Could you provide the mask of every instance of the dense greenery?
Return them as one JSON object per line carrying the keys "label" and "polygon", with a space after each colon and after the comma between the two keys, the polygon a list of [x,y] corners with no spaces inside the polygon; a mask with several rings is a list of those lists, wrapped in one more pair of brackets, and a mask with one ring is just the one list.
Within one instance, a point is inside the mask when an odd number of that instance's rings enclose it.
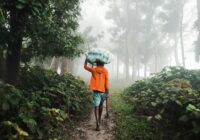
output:
{"label": "dense greenery", "polygon": [[[16,83],[18,76],[20,62],[29,62],[31,58],[36,57],[43,58],[49,56],[65,56],[69,58],[79,55],[82,52],[79,48],[79,44],[83,42],[81,37],[75,32],[78,26],[79,8],[79,0],[18,0],[13,1],[11,0],[0,0],[0,35],[1,33],[0,42],[0,59],[1,69],[5,67],[6,71],[1,70],[0,76],[5,75],[4,78],[6,82],[11,83]],[[6,64],[2,62],[6,60]]]}
{"label": "dense greenery", "polygon": [[70,134],[63,134],[62,126],[73,122],[69,121],[80,118],[89,110],[88,108],[90,103],[89,92],[85,84],[82,80],[76,78],[70,74],[66,74],[61,76],[55,72],[47,70],[44,70],[38,67],[30,67],[28,69],[23,67],[20,71],[20,81],[15,87],[11,85],[0,83],[0,104],[1,108],[0,119],[0,133],[1,139],[22,139],[53,139],[55,138],[60,139],[66,139],[66,135]]}
{"label": "dense greenery", "polygon": [[199,87],[200,79],[200,70],[187,70],[181,67],[169,67],[164,69],[159,73],[152,76],[151,78],[139,81],[134,84],[125,90],[124,97],[134,108],[131,113],[141,116],[145,116],[152,126],[152,127],[160,130],[162,134],[162,139],[183,139],[187,140],[192,139],[194,140],[199,138],[200,134],[200,85]]}
{"label": "dense greenery", "polygon": [[116,138],[119,140],[133,140],[131,139],[138,140],[160,140],[159,137],[159,135],[156,135],[153,130],[149,127],[148,122],[145,118],[146,117],[142,117],[135,115],[134,116],[132,111],[134,106],[133,105],[126,102],[122,96],[121,92],[117,91],[112,94],[111,106],[114,113],[115,113],[116,131]]}
{"label": "dense greenery", "polygon": [[[73,122],[75,122],[70,120],[81,118],[88,110],[90,100],[88,94],[89,92],[84,82],[70,74],[59,75],[55,72],[49,70],[45,70],[38,67],[31,67],[32,60],[38,60],[41,62],[47,58],[63,56],[67,58],[72,58],[80,55],[82,51],[79,47],[83,40],[81,36],[76,31],[78,27],[78,20],[80,13],[80,0],[12,0],[0,0],[0,76],[0,135],[1,139],[63,139],[67,139],[68,134],[63,134],[64,129]],[[20,65],[26,67],[20,68]]]}

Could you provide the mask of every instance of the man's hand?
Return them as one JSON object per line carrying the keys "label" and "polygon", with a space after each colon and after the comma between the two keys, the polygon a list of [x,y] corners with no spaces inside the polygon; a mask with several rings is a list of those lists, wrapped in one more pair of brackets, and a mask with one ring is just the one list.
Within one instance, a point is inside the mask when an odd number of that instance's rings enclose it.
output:
{"label": "man's hand", "polygon": [[109,89],[106,89],[106,98],[109,98]]}
{"label": "man's hand", "polygon": [[109,98],[109,94],[107,92],[106,94],[106,98]]}

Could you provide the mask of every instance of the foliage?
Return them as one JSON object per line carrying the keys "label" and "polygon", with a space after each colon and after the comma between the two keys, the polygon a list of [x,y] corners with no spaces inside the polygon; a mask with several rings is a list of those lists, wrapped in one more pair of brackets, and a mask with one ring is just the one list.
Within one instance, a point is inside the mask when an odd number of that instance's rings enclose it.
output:
{"label": "foliage", "polygon": [[148,120],[152,123],[152,125],[159,129],[161,129],[164,133],[163,139],[187,139],[185,140],[193,139],[197,139],[200,134],[200,125],[199,127],[200,121],[200,96],[199,92],[200,87],[198,83],[200,82],[200,71],[196,70],[187,70],[181,67],[169,67],[164,69],[159,73],[152,76],[151,78],[139,81],[134,84],[125,90],[125,94],[124,96],[129,102],[129,103],[134,105],[134,109],[135,113],[139,115],[146,116]]}
{"label": "foliage", "polygon": [[[15,84],[17,80],[19,71],[20,63],[23,62],[25,63],[30,62],[31,58],[38,57],[43,59],[47,57],[58,56],[64,56],[70,58],[77,56],[79,56],[83,51],[79,48],[83,41],[82,37],[77,33],[79,12],[80,12],[79,4],[79,0],[19,0],[11,1],[13,0],[0,0],[0,32],[1,36],[0,41],[0,55],[6,59],[7,61],[6,65],[1,67],[6,67],[7,71],[6,71],[4,80],[8,83]],[[6,53],[4,57],[2,51]]]}
{"label": "foliage", "polygon": [[[79,0],[63,0],[59,1],[53,0],[47,0],[43,1],[33,0],[29,1],[25,0],[18,0],[15,2],[9,1],[11,0],[5,1],[0,0],[0,24],[2,29],[1,32],[2,35],[6,35],[9,37],[4,39],[4,45],[2,41],[2,46],[6,45],[6,43],[9,43],[9,38],[12,37],[9,33],[9,27],[16,26],[18,25],[9,25],[9,14],[5,14],[13,11],[20,14],[24,12],[24,18],[19,22],[24,22],[24,26],[19,29],[21,32],[23,40],[23,52],[22,50],[23,55],[29,55],[29,57],[38,56],[61,56],[74,57],[72,56],[77,55],[81,52],[77,47],[82,41],[81,37],[75,33],[78,26],[77,20],[79,15]],[[23,61],[29,61],[28,59]]]}
{"label": "foliage", "polygon": [[133,107],[132,105],[126,102],[122,96],[121,92],[118,91],[113,93],[111,102],[112,110],[116,113],[115,117],[116,127],[116,132],[117,130],[116,136],[118,140],[129,140],[133,139],[140,140],[159,140],[159,136],[153,132],[151,128],[148,125],[148,124],[147,120],[143,117],[139,117],[135,115],[132,115],[132,111]]}
{"label": "foliage", "polygon": [[85,84],[82,80],[76,78],[70,74],[66,74],[61,76],[56,73],[52,71],[42,69],[38,67],[30,67],[27,69],[21,67],[20,76],[20,81],[16,87],[6,84],[0,84],[0,93],[1,97],[0,104],[1,108],[0,119],[0,134],[2,139],[43,139],[58,138],[61,133],[62,124],[65,122],[69,124],[71,121],[69,120],[76,120],[85,114],[88,110],[90,100],[88,95],[89,93]]}

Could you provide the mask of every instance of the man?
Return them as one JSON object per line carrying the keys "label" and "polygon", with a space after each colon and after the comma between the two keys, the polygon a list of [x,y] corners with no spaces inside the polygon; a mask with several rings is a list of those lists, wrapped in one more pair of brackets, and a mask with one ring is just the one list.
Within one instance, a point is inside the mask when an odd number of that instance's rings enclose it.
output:
{"label": "man", "polygon": [[[92,67],[88,66],[87,60],[85,60],[84,67],[87,70],[92,74],[90,82],[90,87],[89,85],[90,90],[93,90],[93,98],[94,110],[96,122],[96,130],[99,131],[100,131],[101,117],[103,110],[103,104],[104,100],[108,98],[109,96],[109,78],[107,69],[104,66],[104,64],[97,60],[96,63],[97,66],[96,67]],[[108,115],[108,109],[107,111],[107,117]]]}

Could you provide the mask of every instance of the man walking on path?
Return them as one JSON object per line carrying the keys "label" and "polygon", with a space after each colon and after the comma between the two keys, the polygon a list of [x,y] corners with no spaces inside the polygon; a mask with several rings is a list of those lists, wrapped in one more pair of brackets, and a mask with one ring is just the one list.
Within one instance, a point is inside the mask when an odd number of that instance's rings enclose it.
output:
{"label": "man walking on path", "polygon": [[[101,117],[103,110],[103,104],[104,100],[108,98],[109,96],[109,79],[108,70],[105,68],[103,63],[97,60],[96,63],[97,66],[96,67],[92,67],[88,66],[87,60],[85,60],[84,67],[87,70],[92,74],[90,82],[90,87],[89,85],[90,90],[93,90],[93,98],[94,110],[96,122],[96,130],[99,131],[100,131]],[[107,111],[107,115],[108,117],[108,113]]]}

